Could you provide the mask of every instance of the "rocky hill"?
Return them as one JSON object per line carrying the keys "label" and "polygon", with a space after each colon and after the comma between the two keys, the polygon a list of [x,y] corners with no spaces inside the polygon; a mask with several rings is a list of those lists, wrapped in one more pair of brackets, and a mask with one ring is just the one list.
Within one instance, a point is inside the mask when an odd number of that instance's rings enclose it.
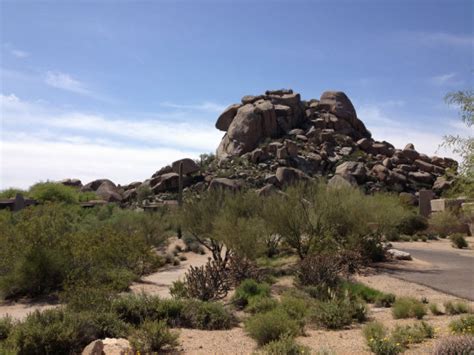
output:
{"label": "rocky hill", "polygon": [[[390,191],[402,194],[409,200],[416,204],[417,191],[423,188],[433,189],[437,194],[449,187],[457,167],[457,162],[452,159],[426,155],[418,152],[413,144],[408,144],[402,149],[398,149],[388,142],[374,140],[362,121],[357,116],[356,110],[350,100],[343,92],[331,91],[324,92],[320,99],[302,100],[299,94],[289,90],[266,91],[263,95],[242,97],[241,103],[230,105],[217,119],[216,128],[225,133],[215,155],[204,155],[200,161],[183,159],[161,169],[143,182],[135,182],[125,186],[117,186],[109,180],[97,180],[82,186],[82,190],[95,192],[105,200],[119,202],[125,205],[150,204],[176,199],[179,181],[179,164],[183,163],[183,183],[185,194],[220,187],[232,189],[250,188],[257,189],[260,194],[267,194],[295,181],[321,177],[327,178],[330,184],[358,185],[368,193],[379,191]],[[77,181],[68,180],[63,183],[79,185]]]}

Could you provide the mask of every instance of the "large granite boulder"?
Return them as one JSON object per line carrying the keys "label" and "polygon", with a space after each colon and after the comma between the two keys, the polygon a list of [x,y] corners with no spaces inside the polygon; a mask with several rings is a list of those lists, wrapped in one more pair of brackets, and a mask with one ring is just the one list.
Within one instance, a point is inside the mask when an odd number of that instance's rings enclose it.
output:
{"label": "large granite boulder", "polygon": [[183,165],[183,174],[186,175],[195,173],[199,171],[200,169],[199,165],[193,160],[189,158],[185,158],[176,161],[172,163],[172,171],[176,173],[179,173],[179,167],[182,162]]}

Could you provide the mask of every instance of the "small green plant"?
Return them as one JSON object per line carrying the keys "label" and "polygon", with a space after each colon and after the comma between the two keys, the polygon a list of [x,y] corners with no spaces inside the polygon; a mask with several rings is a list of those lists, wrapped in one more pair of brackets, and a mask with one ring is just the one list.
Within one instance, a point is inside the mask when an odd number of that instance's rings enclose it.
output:
{"label": "small green plant", "polygon": [[261,349],[261,354],[270,355],[297,355],[310,354],[311,352],[308,347],[297,344],[294,339],[290,336],[283,336],[281,339],[272,341],[270,342]]}
{"label": "small green plant", "polygon": [[467,248],[468,246],[468,244],[463,234],[459,233],[451,234],[449,238],[451,242],[453,247],[460,249]]}
{"label": "small green plant", "polygon": [[353,314],[353,310],[348,302],[344,300],[334,299],[329,301],[323,302],[318,302],[316,306],[312,315],[312,319],[321,326],[322,326],[328,329],[341,329],[346,326],[352,323]]}
{"label": "small green plant", "polygon": [[205,302],[194,300],[190,300],[185,302],[183,307],[180,321],[183,326],[191,328],[210,330],[230,329],[235,322],[233,315],[220,303],[216,302]]}
{"label": "small green plant", "polygon": [[363,327],[363,333],[366,340],[368,346],[372,352],[378,355],[395,355],[403,352],[403,349],[401,345],[393,341],[388,335],[387,329],[379,322],[372,322]]}
{"label": "small green plant", "polygon": [[183,281],[178,280],[173,282],[171,286],[169,288],[170,295],[174,298],[187,298],[188,296],[186,285]]}
{"label": "small green plant", "polygon": [[413,298],[407,297],[397,298],[392,307],[392,314],[395,319],[405,318],[409,318],[413,317],[418,319],[422,319],[426,314],[426,306],[421,302]]}
{"label": "small green plant", "polygon": [[297,321],[302,330],[306,322],[306,318],[308,317],[311,304],[306,300],[302,298],[292,296],[289,294],[287,295],[283,295],[281,302],[279,307],[286,313],[288,314],[290,318]]}
{"label": "small green plant", "polygon": [[270,297],[270,286],[265,283],[260,283],[252,279],[246,279],[236,288],[235,293],[232,300],[236,306],[243,308],[249,303],[250,298],[258,296],[261,297]]}
{"label": "small green plant", "polygon": [[293,337],[300,333],[300,327],[297,321],[291,319],[289,315],[281,309],[278,308],[265,313],[257,314],[249,318],[245,323],[245,329],[249,336],[256,340],[259,345],[264,345],[272,341],[278,340],[285,336],[294,338]]}
{"label": "small green plant", "polygon": [[390,293],[386,294],[387,293],[384,293],[381,295],[376,296],[375,301],[375,306],[380,307],[384,307],[388,308],[392,306],[396,299],[396,297],[394,294]]}
{"label": "small green plant", "polygon": [[178,345],[177,341],[178,337],[176,333],[170,331],[167,326],[165,321],[146,321],[140,325],[138,329],[134,331],[130,337],[130,342],[134,349],[140,352],[148,353],[157,352],[166,349],[171,349]]}
{"label": "small green plant", "polygon": [[467,315],[469,316],[462,317],[458,320],[456,320],[452,321],[449,325],[449,327],[454,334],[467,335],[474,335],[474,316],[472,315]]}
{"label": "small green plant", "polygon": [[442,315],[444,314],[439,308],[437,304],[433,303],[429,305],[429,309],[432,314],[436,316]]}
{"label": "small green plant", "polygon": [[434,328],[430,325],[422,321],[423,322],[412,325],[406,325],[404,326],[398,325],[392,330],[391,334],[391,338],[396,344],[400,344],[404,348],[408,347],[408,345],[423,342],[427,338],[434,338]]}
{"label": "small green plant", "polygon": [[474,353],[474,337],[469,335],[461,336],[451,336],[443,338],[437,343],[433,351],[433,355],[443,355],[450,354],[469,355]]}
{"label": "small green plant", "polygon": [[21,189],[15,188],[6,188],[8,189],[1,190],[0,193],[0,199],[8,199],[15,198],[17,194],[20,194],[24,196],[22,197],[27,197],[27,191]]}
{"label": "small green plant", "polygon": [[0,342],[8,338],[8,337],[14,326],[14,323],[11,317],[7,316],[6,317],[0,318]]}
{"label": "small green plant", "polygon": [[453,315],[468,313],[470,309],[469,310],[469,305],[464,302],[458,301],[459,302],[448,301],[444,303],[445,312],[448,314]]}
{"label": "small green plant", "polygon": [[263,296],[255,296],[250,298],[247,307],[246,305],[245,311],[246,311],[253,314],[260,313],[264,313],[272,310],[278,306],[278,301],[272,298]]}
{"label": "small green plant", "polygon": [[402,234],[411,236],[423,231],[428,228],[428,223],[425,217],[417,214],[410,214],[402,219],[396,229]]}

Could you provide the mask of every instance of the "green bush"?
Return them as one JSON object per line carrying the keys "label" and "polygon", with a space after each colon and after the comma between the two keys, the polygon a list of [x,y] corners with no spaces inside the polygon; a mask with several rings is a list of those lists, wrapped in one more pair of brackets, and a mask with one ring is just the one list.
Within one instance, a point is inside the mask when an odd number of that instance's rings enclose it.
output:
{"label": "green bush", "polygon": [[112,314],[108,313],[85,312],[79,313],[71,312],[61,309],[41,311],[41,313],[37,311],[28,315],[24,321],[17,324],[11,332],[6,342],[7,346],[19,354],[59,354],[80,353],[87,344],[94,340],[109,337],[115,338],[127,336],[129,330],[128,326]]}
{"label": "green bush", "polygon": [[205,302],[192,300],[186,302],[183,308],[182,315],[182,322],[183,326],[192,328],[209,330],[230,329],[235,322],[234,318],[230,312],[221,304],[216,302]]}
{"label": "green bush", "polygon": [[423,322],[416,324],[412,325],[408,325],[402,326],[398,325],[392,330],[391,335],[391,339],[396,343],[400,345],[405,348],[410,344],[414,344],[423,342],[427,338],[434,338],[434,331],[433,327],[428,324]]}
{"label": "green bush", "polygon": [[418,319],[422,319],[426,313],[426,306],[421,302],[413,298],[407,297],[402,297],[397,299],[394,303],[392,307],[392,314],[395,319],[405,318],[409,318],[413,317]]}
{"label": "green bush", "polygon": [[376,306],[381,307],[390,307],[395,300],[395,295],[391,294],[387,294],[380,291],[367,286],[361,283],[345,281],[342,285],[342,290],[347,293],[353,297],[361,299],[368,303],[375,303]]}
{"label": "green bush", "polygon": [[281,309],[275,309],[265,313],[257,314],[249,318],[245,323],[245,329],[249,336],[256,340],[259,345],[263,345],[273,341],[278,340],[285,336],[293,337],[300,333],[300,328],[297,321],[290,318],[288,314]]}
{"label": "green bush", "polygon": [[366,338],[367,344],[372,352],[378,355],[394,355],[402,353],[404,350],[402,346],[394,341],[387,335],[387,331],[385,327],[381,323],[377,322],[371,322],[364,327],[363,330],[364,337]]}
{"label": "green bush", "polygon": [[449,324],[449,327],[453,333],[463,335],[474,335],[474,317],[473,315],[469,315],[453,321]]}
{"label": "green bush", "polygon": [[29,191],[29,196],[34,199],[41,202],[54,202],[75,203],[79,202],[79,192],[75,188],[58,183],[50,182],[46,182],[42,183],[38,183],[32,186]]}
{"label": "green bush", "polygon": [[444,314],[439,308],[437,304],[433,303],[429,305],[429,309],[431,313],[435,316],[443,315]]}
{"label": "green bush", "polygon": [[272,298],[264,296],[255,296],[250,298],[248,304],[244,310],[252,314],[260,313],[264,313],[270,311],[274,309],[279,305],[278,301]]}
{"label": "green bush", "polygon": [[145,353],[150,353],[165,350],[169,350],[178,345],[177,338],[178,340],[178,334],[170,331],[167,326],[165,321],[144,321],[132,334],[129,339],[132,346],[137,351]]}
{"label": "green bush", "polygon": [[297,344],[292,337],[288,336],[283,336],[281,339],[272,341],[267,344],[263,347],[259,353],[269,355],[297,355],[310,354],[311,350],[308,347]]}
{"label": "green bush", "polygon": [[468,247],[468,244],[463,234],[459,233],[451,234],[449,238],[453,246],[459,249],[466,248]]}
{"label": "green bush", "polygon": [[1,190],[0,193],[0,199],[8,199],[15,198],[17,194],[20,194],[24,196],[22,197],[27,197],[28,192],[24,190],[16,188],[6,188],[8,189]]}
{"label": "green bush", "polygon": [[445,209],[445,211],[434,213],[430,216],[429,223],[429,230],[437,234],[441,237],[444,238],[456,231],[457,231],[461,223],[458,217],[451,211]]}
{"label": "green bush", "polygon": [[318,302],[316,306],[312,315],[312,319],[321,326],[322,326],[328,329],[341,329],[351,324],[352,323],[353,315],[354,311],[350,304],[345,300],[336,299],[324,302]]}
{"label": "green bush", "polygon": [[375,297],[375,306],[380,307],[391,307],[394,302],[395,302],[396,298],[397,297],[393,294],[391,293],[388,294],[384,293]]}
{"label": "green bush", "polygon": [[305,326],[306,320],[310,313],[310,309],[311,305],[308,301],[302,298],[295,297],[288,294],[289,295],[282,295],[281,302],[279,306],[285,313],[287,313],[290,318],[298,322],[301,329]]}
{"label": "green bush", "polygon": [[450,336],[441,339],[436,345],[433,351],[433,355],[444,355],[448,354],[463,355],[470,355],[474,353],[474,336]]}
{"label": "green bush", "polygon": [[0,342],[4,340],[8,337],[14,326],[14,324],[12,318],[8,316],[5,317],[1,318],[0,319]]}
{"label": "green bush", "polygon": [[261,297],[270,297],[270,286],[265,283],[260,283],[252,279],[247,279],[242,282],[236,289],[234,295],[232,299],[235,305],[239,307],[244,308],[249,302],[250,298],[258,296]]}
{"label": "green bush", "polygon": [[445,312],[448,314],[453,315],[468,313],[470,309],[468,304],[460,301],[458,302],[457,302],[448,301],[444,303]]}
{"label": "green bush", "polygon": [[418,214],[410,214],[403,218],[400,222],[397,227],[398,232],[402,234],[411,236],[423,231],[428,228],[428,222],[426,218]]}
{"label": "green bush", "polygon": [[178,280],[173,282],[169,289],[170,295],[175,298],[187,298],[188,296],[186,285],[183,281]]}

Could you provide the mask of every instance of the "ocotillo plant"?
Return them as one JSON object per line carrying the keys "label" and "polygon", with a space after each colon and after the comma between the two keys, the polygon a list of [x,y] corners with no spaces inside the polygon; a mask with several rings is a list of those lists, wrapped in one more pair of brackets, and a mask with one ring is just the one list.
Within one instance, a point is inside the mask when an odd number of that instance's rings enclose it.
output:
{"label": "ocotillo plant", "polygon": [[[183,162],[180,162],[179,165],[178,171],[179,175],[178,188],[178,208],[181,209],[182,205],[182,200],[183,180]],[[182,236],[182,234],[181,227],[182,226],[178,225],[177,235],[180,240]]]}

